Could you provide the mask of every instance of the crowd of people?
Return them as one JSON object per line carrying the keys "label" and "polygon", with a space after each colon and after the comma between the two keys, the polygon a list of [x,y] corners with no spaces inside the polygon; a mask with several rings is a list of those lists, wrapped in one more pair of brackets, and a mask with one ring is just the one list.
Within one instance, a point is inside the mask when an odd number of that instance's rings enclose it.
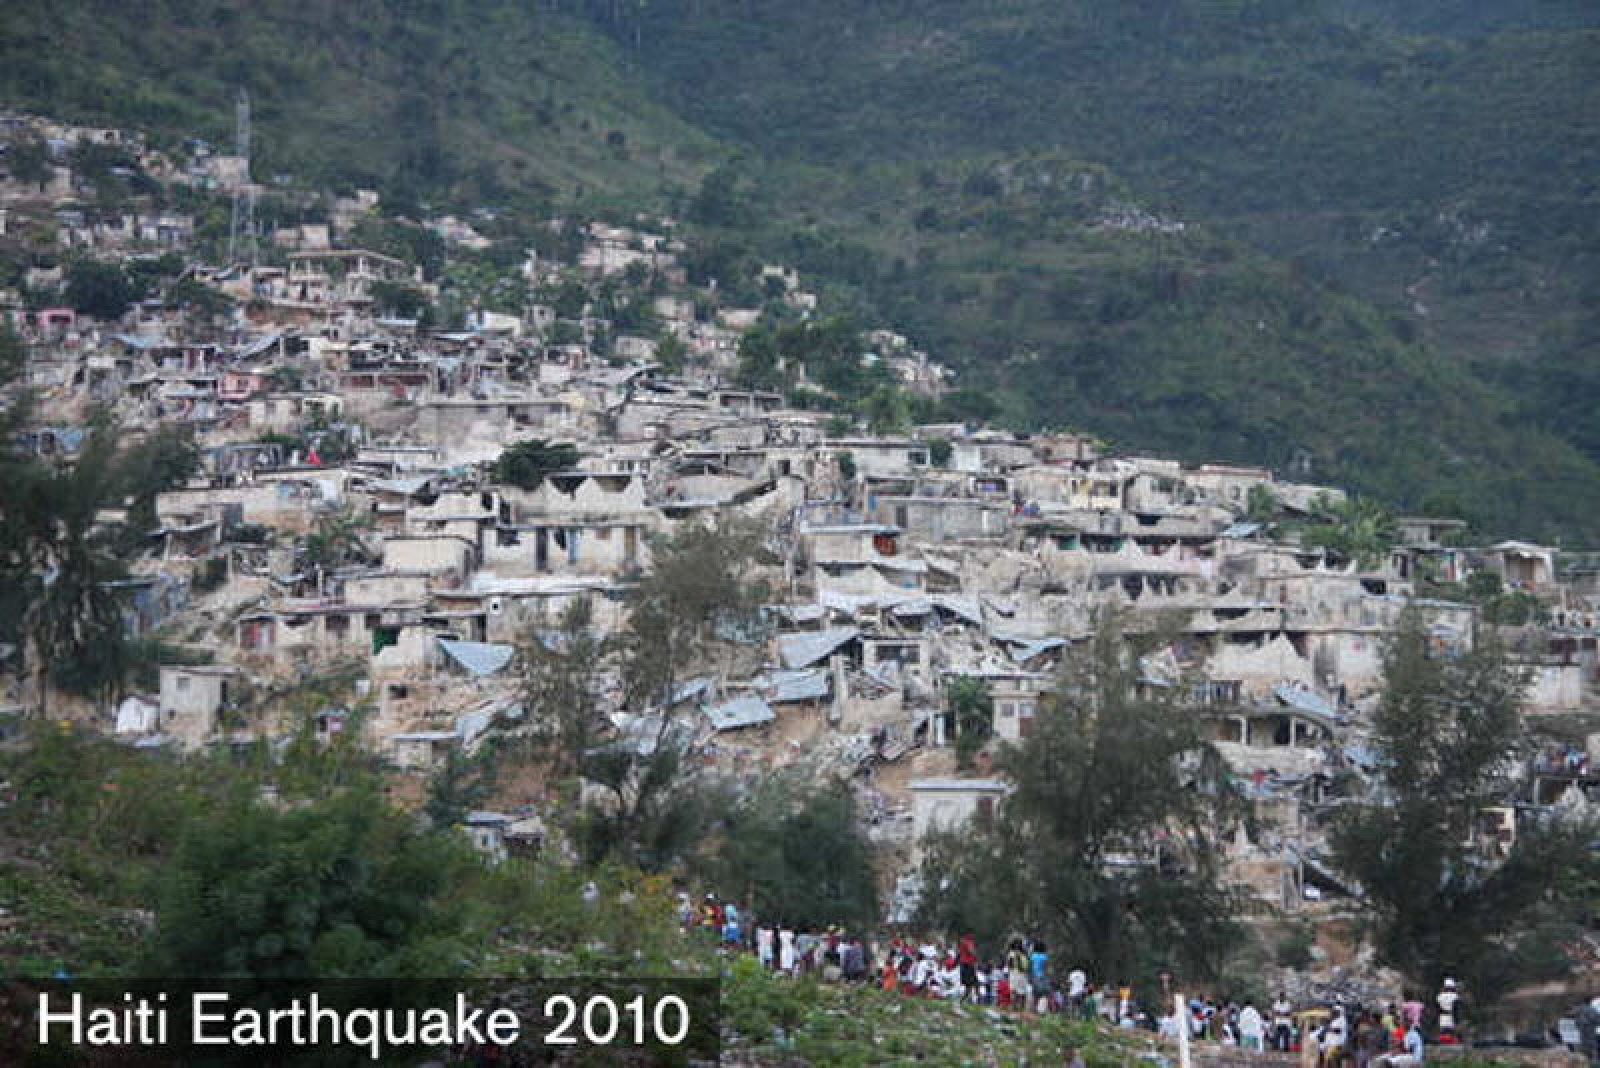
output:
{"label": "crowd of people", "polygon": [[[1263,1011],[1250,1002],[1220,1004],[1195,998],[1189,1002],[1185,1019],[1174,1012],[1161,1018],[1157,1029],[1166,1037],[1176,1040],[1180,1027],[1187,1027],[1191,1038],[1261,1052],[1299,1053],[1306,1068],[1351,1065],[1355,1068],[1413,1068],[1423,1062],[1425,1045],[1423,1030],[1424,1005],[1416,1000],[1374,1008],[1345,1005],[1298,1011],[1282,992]],[[1459,995],[1452,979],[1439,994],[1439,1042],[1454,1043]]]}
{"label": "crowd of people", "polygon": [[[729,951],[753,953],[763,969],[786,976],[812,976],[831,982],[872,983],[890,992],[1040,1014],[1063,1013],[1082,1020],[1098,1020],[1120,1028],[1152,1031],[1175,1042],[1186,1028],[1190,1038],[1261,1052],[1299,1053],[1306,1068],[1414,1068],[1423,1062],[1425,1005],[1412,999],[1379,1007],[1340,1004],[1299,1009],[1282,991],[1266,1004],[1194,998],[1184,1011],[1174,1002],[1151,1009],[1139,1001],[1128,981],[1099,985],[1075,965],[1058,981],[1048,946],[1039,939],[1014,938],[998,958],[983,955],[970,934],[951,944],[894,938],[883,946],[834,926],[818,931],[750,920],[746,910],[708,894],[699,907],[680,894],[679,915],[686,929],[699,928]],[[1436,1042],[1447,1044],[1457,1041],[1461,997],[1455,979],[1446,979],[1435,999]]]}

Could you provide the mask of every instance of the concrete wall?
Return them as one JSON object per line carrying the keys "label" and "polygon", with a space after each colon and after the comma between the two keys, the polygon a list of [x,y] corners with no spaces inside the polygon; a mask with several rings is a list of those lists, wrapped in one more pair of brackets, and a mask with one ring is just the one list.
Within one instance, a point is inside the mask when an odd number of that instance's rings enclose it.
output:
{"label": "concrete wall", "polygon": [[1524,704],[1525,711],[1537,713],[1548,713],[1574,711],[1582,705],[1584,687],[1582,666],[1576,663],[1565,665],[1536,665],[1532,671],[1532,679]]}
{"label": "concrete wall", "polygon": [[226,698],[230,674],[213,668],[190,669],[176,666],[165,666],[160,669],[160,723],[163,732],[179,740],[185,747],[194,748],[206,741],[217,729],[219,712]]}

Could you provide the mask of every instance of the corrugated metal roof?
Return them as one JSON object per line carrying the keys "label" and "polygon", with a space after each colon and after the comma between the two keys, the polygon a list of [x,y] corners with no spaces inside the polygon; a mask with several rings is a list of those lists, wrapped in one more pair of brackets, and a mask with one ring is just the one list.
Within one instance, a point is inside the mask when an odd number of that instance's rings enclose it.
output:
{"label": "corrugated metal roof", "polygon": [[935,594],[930,599],[934,606],[975,625],[982,626],[984,621],[981,607],[977,599],[972,597],[944,594]]}
{"label": "corrugated metal roof", "polygon": [[808,667],[829,656],[839,648],[860,637],[860,629],[853,627],[829,629],[814,633],[780,635],[777,640],[780,659],[785,667],[791,669]]}
{"label": "corrugated metal roof", "polygon": [[769,700],[775,703],[786,703],[825,699],[830,695],[831,687],[828,671],[822,669],[808,669],[795,671],[777,672],[767,677],[770,688]]}
{"label": "corrugated metal roof", "polygon": [[673,695],[670,704],[674,706],[689,700],[703,698],[711,690],[714,680],[710,677],[702,677],[687,682],[681,685]]}
{"label": "corrugated metal roof", "polygon": [[514,647],[510,645],[450,640],[442,637],[437,640],[442,651],[463,668],[475,677],[484,677],[495,674],[504,669],[514,656]]}
{"label": "corrugated metal roof", "polygon": [[717,706],[708,706],[704,710],[714,729],[719,731],[744,728],[771,722],[776,719],[776,714],[766,701],[754,695],[740,696]]}
{"label": "corrugated metal roof", "polygon": [[238,354],[239,359],[246,360],[259,355],[276,344],[281,340],[282,335],[278,333],[272,333],[256,340],[243,347]]}

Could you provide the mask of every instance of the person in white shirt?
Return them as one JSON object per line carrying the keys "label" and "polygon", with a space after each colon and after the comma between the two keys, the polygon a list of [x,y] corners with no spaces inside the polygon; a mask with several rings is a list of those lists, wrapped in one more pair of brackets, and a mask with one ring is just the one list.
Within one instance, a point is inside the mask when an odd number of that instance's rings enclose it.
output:
{"label": "person in white shirt", "polygon": [[757,951],[759,962],[764,970],[771,970],[774,962],[774,933],[772,927],[762,923],[757,929],[756,934]]}
{"label": "person in white shirt", "polygon": [[1247,1002],[1239,1014],[1238,1027],[1243,1048],[1259,1052],[1264,1049],[1265,1023],[1261,1014],[1252,1003]]}
{"label": "person in white shirt", "polygon": [[1459,998],[1456,979],[1446,977],[1442,991],[1437,996],[1436,1001],[1439,1011],[1439,1032],[1441,1036],[1454,1035],[1457,1024],[1456,1017]]}
{"label": "person in white shirt", "polygon": [[1277,1052],[1289,1052],[1293,1042],[1293,1006],[1284,993],[1281,992],[1271,1006],[1273,1025],[1273,1046]]}
{"label": "person in white shirt", "polygon": [[1321,1045],[1324,1057],[1331,1059],[1336,1063],[1338,1058],[1347,1047],[1348,1029],[1348,1022],[1342,1007],[1337,1007],[1334,1015],[1325,1026]]}
{"label": "person in white shirt", "polygon": [[1073,1016],[1081,1016],[1087,987],[1087,974],[1080,968],[1074,968],[1068,973],[1066,996]]}
{"label": "person in white shirt", "polygon": [[791,929],[785,928],[780,931],[778,936],[779,946],[779,969],[786,974],[793,975],[796,967],[795,932]]}

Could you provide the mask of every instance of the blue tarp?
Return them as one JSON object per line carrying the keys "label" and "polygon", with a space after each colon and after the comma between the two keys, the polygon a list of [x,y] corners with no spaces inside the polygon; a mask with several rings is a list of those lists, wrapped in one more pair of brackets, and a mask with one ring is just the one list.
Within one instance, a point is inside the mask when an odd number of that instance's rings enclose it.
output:
{"label": "blue tarp", "polygon": [[1280,684],[1274,687],[1274,695],[1285,705],[1306,713],[1331,719],[1335,717],[1335,709],[1327,699],[1312,691],[1285,684]]}
{"label": "blue tarp", "polygon": [[1011,657],[1016,663],[1024,664],[1038,656],[1062,647],[1067,643],[1061,638],[1042,638],[1012,644],[1010,651]]}

